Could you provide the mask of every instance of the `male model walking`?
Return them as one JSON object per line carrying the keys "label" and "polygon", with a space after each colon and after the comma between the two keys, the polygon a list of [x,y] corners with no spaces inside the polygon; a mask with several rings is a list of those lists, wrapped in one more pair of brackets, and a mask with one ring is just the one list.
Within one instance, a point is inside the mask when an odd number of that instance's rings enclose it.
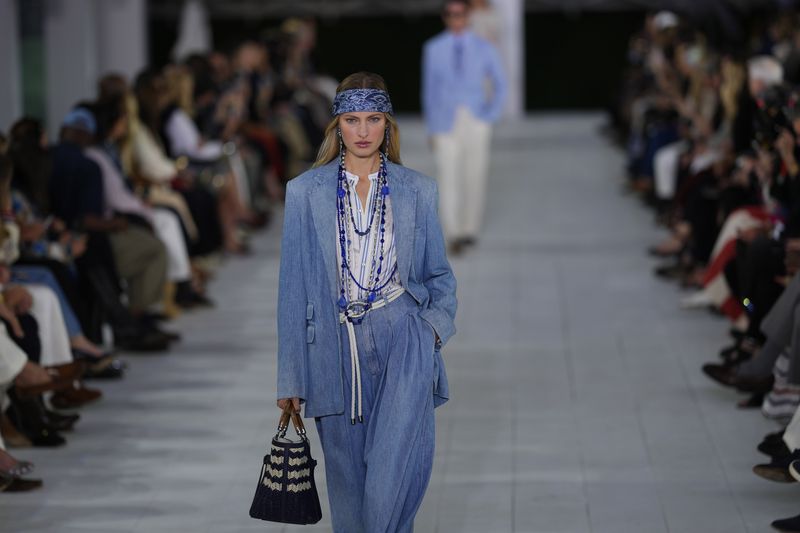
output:
{"label": "male model walking", "polygon": [[426,42],[423,53],[422,100],[426,124],[437,159],[440,196],[440,212],[444,231],[451,253],[458,254],[467,246],[475,243],[482,223],[485,200],[492,124],[499,118],[506,92],[506,83],[499,55],[493,44],[480,37],[469,29],[469,2],[462,0],[447,0],[444,5],[443,16],[446,29]]}

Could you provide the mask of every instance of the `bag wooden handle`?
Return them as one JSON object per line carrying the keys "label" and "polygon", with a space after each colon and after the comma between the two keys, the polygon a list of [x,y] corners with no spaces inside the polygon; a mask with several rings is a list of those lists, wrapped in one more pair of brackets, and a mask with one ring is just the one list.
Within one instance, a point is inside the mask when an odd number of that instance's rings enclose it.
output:
{"label": "bag wooden handle", "polygon": [[283,411],[279,420],[278,433],[279,437],[284,437],[288,428],[289,419],[291,419],[296,432],[304,441],[306,438],[306,430],[300,415],[294,408],[293,401],[288,401]]}

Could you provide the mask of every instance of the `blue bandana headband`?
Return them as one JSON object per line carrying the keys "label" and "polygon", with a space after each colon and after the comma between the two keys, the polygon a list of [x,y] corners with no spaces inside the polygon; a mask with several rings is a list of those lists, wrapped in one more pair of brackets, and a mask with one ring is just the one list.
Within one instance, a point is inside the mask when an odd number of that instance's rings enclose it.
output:
{"label": "blue bandana headband", "polygon": [[344,113],[355,112],[380,112],[393,114],[393,108],[388,93],[382,90],[366,88],[368,89],[350,89],[337,93],[334,100],[332,108],[332,115],[337,116]]}

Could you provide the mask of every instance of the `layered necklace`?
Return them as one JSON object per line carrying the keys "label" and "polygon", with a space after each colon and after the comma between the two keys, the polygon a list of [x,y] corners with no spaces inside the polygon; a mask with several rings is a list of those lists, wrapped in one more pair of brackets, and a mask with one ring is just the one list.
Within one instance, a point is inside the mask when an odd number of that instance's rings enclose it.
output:
{"label": "layered necklace", "polygon": [[[381,280],[389,265],[384,264],[384,255],[386,239],[386,214],[387,202],[390,191],[387,181],[387,171],[386,156],[380,152],[380,164],[376,181],[377,194],[373,194],[372,202],[368,207],[368,219],[365,227],[358,227],[353,212],[351,201],[356,192],[347,179],[345,167],[345,153],[343,149],[340,157],[338,173],[337,202],[337,219],[341,260],[340,293],[338,304],[342,312],[349,321],[359,323],[381,292],[392,280],[397,268],[397,262],[392,266],[388,276]],[[378,238],[372,239],[373,246],[369,274],[364,285],[352,271],[351,266],[352,255],[348,233],[348,228],[352,228],[355,238],[366,238],[375,231]],[[366,300],[349,300],[353,284],[366,295]]]}

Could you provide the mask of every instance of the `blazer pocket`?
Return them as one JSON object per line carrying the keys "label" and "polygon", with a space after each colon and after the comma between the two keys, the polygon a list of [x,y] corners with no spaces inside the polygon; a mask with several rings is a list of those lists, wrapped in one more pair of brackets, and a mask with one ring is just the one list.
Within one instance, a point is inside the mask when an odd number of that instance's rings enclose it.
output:
{"label": "blazer pocket", "polygon": [[307,343],[313,343],[315,336],[315,327],[313,324],[309,324],[308,326],[307,324]]}

